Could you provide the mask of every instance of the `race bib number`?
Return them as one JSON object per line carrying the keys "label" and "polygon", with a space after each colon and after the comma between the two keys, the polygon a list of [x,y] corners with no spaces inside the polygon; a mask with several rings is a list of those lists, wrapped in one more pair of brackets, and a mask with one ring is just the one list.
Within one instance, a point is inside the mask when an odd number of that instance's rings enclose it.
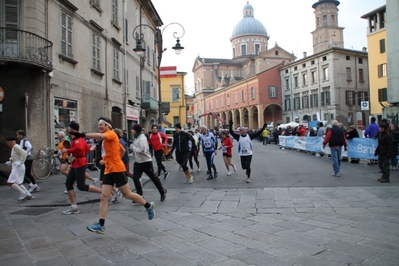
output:
{"label": "race bib number", "polygon": [[226,147],[222,147],[222,152],[225,153],[227,152],[227,148]]}
{"label": "race bib number", "polygon": [[249,153],[249,149],[247,148],[242,148],[242,153],[244,154],[248,154]]}
{"label": "race bib number", "polygon": [[208,139],[208,141],[205,141],[204,144],[205,148],[211,148],[211,143]]}

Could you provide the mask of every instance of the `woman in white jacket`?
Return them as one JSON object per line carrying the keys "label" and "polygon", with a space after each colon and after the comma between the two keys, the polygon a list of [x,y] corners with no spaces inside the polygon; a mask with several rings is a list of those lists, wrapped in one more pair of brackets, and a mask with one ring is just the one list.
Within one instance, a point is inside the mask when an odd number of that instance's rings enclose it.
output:
{"label": "woman in white jacket", "polygon": [[20,146],[16,144],[16,138],[12,137],[8,137],[5,144],[11,148],[11,154],[10,161],[5,163],[12,166],[12,170],[7,182],[10,187],[16,190],[20,193],[20,197],[17,199],[20,201],[27,199],[32,199],[34,198],[31,193],[27,190],[23,184],[25,172],[25,165],[24,165],[27,156],[27,152],[20,147]]}
{"label": "woman in white jacket", "polygon": [[137,194],[143,196],[143,192],[142,187],[140,180],[143,172],[149,177],[154,184],[158,190],[161,196],[160,200],[164,201],[166,197],[167,190],[163,188],[162,184],[157,176],[154,171],[151,155],[149,151],[149,147],[147,138],[142,132],[142,128],[140,124],[135,124],[132,128],[132,132],[134,136],[134,140],[132,145],[133,153],[135,160],[133,168],[133,181],[136,188]]}

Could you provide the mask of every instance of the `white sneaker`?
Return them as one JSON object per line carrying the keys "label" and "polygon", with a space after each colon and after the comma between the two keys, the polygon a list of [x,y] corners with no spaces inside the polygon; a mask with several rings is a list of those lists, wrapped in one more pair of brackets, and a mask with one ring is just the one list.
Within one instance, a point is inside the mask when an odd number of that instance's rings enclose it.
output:
{"label": "white sneaker", "polygon": [[248,177],[246,182],[248,183],[251,183],[251,179],[249,178]]}
{"label": "white sneaker", "polygon": [[200,167],[198,167],[197,172],[200,172]]}
{"label": "white sneaker", "polygon": [[229,172],[228,171],[227,176],[231,176],[231,174],[233,173]]}
{"label": "white sneaker", "polygon": [[28,187],[30,188],[28,189],[29,193],[36,192],[40,191],[40,187],[36,184]]}
{"label": "white sneaker", "polygon": [[23,195],[22,193],[18,199],[18,201],[21,201],[25,199],[29,196],[28,192],[24,192]]}
{"label": "white sneaker", "polygon": [[237,170],[236,166],[234,164],[233,167],[234,172],[238,171]]}
{"label": "white sneaker", "polygon": [[92,180],[94,186],[99,187],[100,187],[99,178],[93,178],[93,182]]}
{"label": "white sneaker", "polygon": [[188,180],[188,184],[192,184],[194,180],[194,178],[195,177],[191,176],[190,177]]}
{"label": "white sneaker", "polygon": [[63,211],[63,214],[68,215],[72,214],[76,214],[80,213],[79,209],[76,207],[77,208],[73,208],[71,205],[67,210]]}

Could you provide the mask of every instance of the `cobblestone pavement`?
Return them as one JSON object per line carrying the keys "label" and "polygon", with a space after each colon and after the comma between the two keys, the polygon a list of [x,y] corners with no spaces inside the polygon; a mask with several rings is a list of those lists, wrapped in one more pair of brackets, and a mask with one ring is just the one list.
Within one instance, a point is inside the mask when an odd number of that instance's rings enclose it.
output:
{"label": "cobblestone pavement", "polygon": [[[160,203],[158,191],[149,182],[144,188],[145,198],[156,202],[156,217],[150,222],[143,207],[124,199],[119,203],[110,205],[103,235],[90,232],[85,227],[98,219],[99,195],[77,191],[80,213],[75,215],[63,215],[62,211],[69,205],[63,183],[65,178],[61,176],[52,176],[40,183],[41,191],[36,193],[34,200],[18,202],[16,193],[7,186],[0,187],[0,265],[161,265],[185,266],[194,265],[238,266],[243,265],[373,265],[378,266],[399,265],[399,188],[394,182],[388,185],[333,187],[257,187],[251,183],[251,187],[233,188],[221,188],[220,183],[215,188],[192,185],[176,186],[169,179],[178,174],[177,166],[169,161],[170,177],[164,183],[168,190],[167,199]],[[306,160],[316,160],[313,156]],[[99,173],[91,172],[94,177]]]}

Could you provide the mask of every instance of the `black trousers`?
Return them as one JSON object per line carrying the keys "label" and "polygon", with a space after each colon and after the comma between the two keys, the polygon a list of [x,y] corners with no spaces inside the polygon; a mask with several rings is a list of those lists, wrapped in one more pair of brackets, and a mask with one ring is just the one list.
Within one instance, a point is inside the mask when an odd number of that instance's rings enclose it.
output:
{"label": "black trousers", "polygon": [[155,151],[154,150],[154,155],[157,163],[158,171],[158,175],[159,177],[161,173],[161,169],[164,172],[166,172],[166,170],[162,162],[163,152],[162,148],[161,150]]}
{"label": "black trousers", "polygon": [[138,194],[142,196],[143,194],[142,186],[140,180],[141,177],[144,172],[148,177],[149,177],[156,187],[161,195],[163,195],[164,191],[164,189],[160,180],[155,174],[153,166],[152,161],[148,162],[139,163],[135,162],[134,164],[133,171],[133,181],[136,188],[137,195]]}
{"label": "black trousers", "polygon": [[25,169],[26,167],[25,174],[25,175],[29,180],[32,184],[36,184],[35,178],[33,176],[31,172],[31,171],[33,160],[29,159],[27,159],[24,164],[25,164]]}
{"label": "black trousers", "polygon": [[241,164],[243,170],[246,170],[246,174],[248,178],[250,178],[251,170],[251,165],[252,155],[248,155],[250,156],[240,156]]}
{"label": "black trousers", "polygon": [[380,169],[382,172],[382,178],[385,179],[390,179],[390,170],[389,165],[390,167],[389,158],[390,160],[389,156],[378,156],[378,165]]}

